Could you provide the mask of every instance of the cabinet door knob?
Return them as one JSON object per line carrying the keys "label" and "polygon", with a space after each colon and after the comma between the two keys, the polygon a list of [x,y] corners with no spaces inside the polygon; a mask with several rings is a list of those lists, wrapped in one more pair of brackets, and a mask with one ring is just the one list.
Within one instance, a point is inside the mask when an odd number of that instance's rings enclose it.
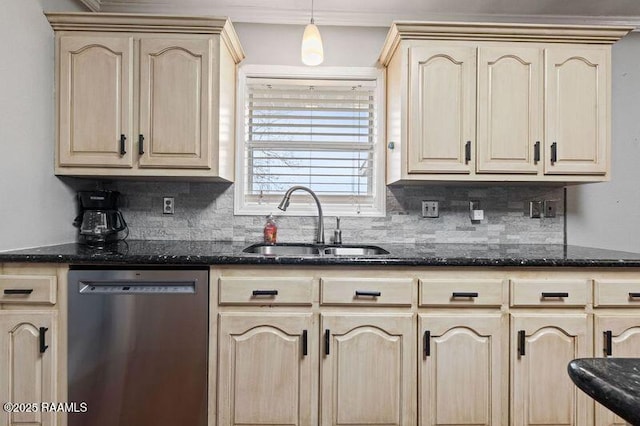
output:
{"label": "cabinet door knob", "polygon": [[603,332],[604,342],[604,352],[606,356],[611,356],[612,354],[612,331],[608,330]]}
{"label": "cabinet door knob", "polygon": [[525,341],[526,337],[525,332],[524,330],[520,330],[519,332],[518,330],[518,353],[520,357],[525,356]]}
{"label": "cabinet door knob", "polygon": [[123,156],[126,154],[126,136],[123,134],[121,134],[120,139],[120,155]]}
{"label": "cabinet door knob", "polygon": [[330,331],[331,330],[327,329],[325,331],[324,341],[325,351],[325,355],[329,355],[330,353]]}
{"label": "cabinet door knob", "polygon": [[427,330],[424,332],[423,339],[423,355],[425,358],[430,356],[430,343],[431,337],[430,332],[431,331]]}
{"label": "cabinet door knob", "polygon": [[471,160],[471,141],[467,141],[465,145],[465,164],[468,164]]}
{"label": "cabinet door knob", "polygon": [[540,160],[541,155],[540,148],[540,141],[536,141],[534,145],[534,164],[537,164]]}
{"label": "cabinet door knob", "polygon": [[551,154],[550,161],[552,165],[556,162],[557,162],[557,143],[555,142],[554,141],[551,145]]}
{"label": "cabinet door knob", "polygon": [[49,346],[45,344],[46,338],[46,331],[48,331],[48,328],[44,327],[40,327],[39,330],[39,350],[41,354],[44,353]]}
{"label": "cabinet door knob", "polygon": [[302,350],[303,356],[307,356],[308,354],[308,332],[305,328],[302,333]]}
{"label": "cabinet door knob", "polygon": [[138,141],[139,155],[143,155],[144,153],[144,136],[141,134],[140,133]]}

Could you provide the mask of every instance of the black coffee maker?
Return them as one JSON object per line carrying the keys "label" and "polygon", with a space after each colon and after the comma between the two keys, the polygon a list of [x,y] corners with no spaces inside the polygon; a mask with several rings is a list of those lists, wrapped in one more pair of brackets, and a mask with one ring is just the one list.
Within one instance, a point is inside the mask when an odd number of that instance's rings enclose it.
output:
{"label": "black coffee maker", "polygon": [[115,191],[101,190],[103,191],[79,191],[77,195],[80,209],[80,214],[74,221],[74,226],[79,227],[79,242],[85,244],[96,246],[104,246],[125,238],[119,238],[119,233],[123,231],[128,231],[127,225],[121,213],[117,208],[119,192]]}

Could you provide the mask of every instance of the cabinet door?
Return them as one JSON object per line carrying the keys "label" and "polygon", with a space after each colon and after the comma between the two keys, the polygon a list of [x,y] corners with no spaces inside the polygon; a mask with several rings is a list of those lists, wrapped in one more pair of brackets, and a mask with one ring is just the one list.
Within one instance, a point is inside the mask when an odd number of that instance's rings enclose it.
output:
{"label": "cabinet door", "polygon": [[496,425],[507,424],[508,412],[508,318],[500,313],[493,314],[473,315],[460,313],[453,315],[443,315],[431,314],[419,316],[419,334],[423,340],[420,352],[421,360],[419,364],[419,383],[420,425]]}
{"label": "cabinet door", "polygon": [[408,151],[408,173],[470,173],[473,144],[475,137],[476,48],[472,47],[460,47],[441,45],[430,47],[410,47],[409,52],[409,78]]}
{"label": "cabinet door", "polygon": [[58,166],[116,167],[132,167],[132,151],[131,147],[133,102],[132,83],[132,70],[133,38],[129,36],[62,36],[59,40],[59,103]]}
{"label": "cabinet door", "polygon": [[415,347],[415,331],[412,314],[373,314],[369,315],[327,314],[322,316],[323,348],[321,364],[321,425],[414,425],[416,421],[415,416]]}
{"label": "cabinet door", "polygon": [[478,108],[477,139],[477,172],[482,173],[537,173],[539,168],[536,154],[541,152],[540,142],[543,136],[543,50],[539,48],[514,46],[501,47],[480,47],[478,54]]}
{"label": "cabinet door", "polygon": [[[636,315],[624,315],[595,315],[595,354],[597,357],[608,356],[630,358],[636,358],[640,357],[640,316]],[[596,404],[596,426],[624,426],[628,424],[625,421],[600,404]]]}
{"label": "cabinet door", "polygon": [[[36,404],[38,409],[31,412],[18,412],[8,413],[0,409],[0,424],[8,426],[29,425],[47,426],[56,424],[55,413],[40,412],[40,402],[56,402],[56,373],[54,368],[56,360],[56,315],[54,311],[46,312],[6,311],[0,313],[0,402]],[[41,347],[41,333],[44,334],[44,344],[49,347]]]}
{"label": "cabinet door", "polygon": [[563,425],[582,426],[592,424],[593,401],[573,384],[567,372],[567,365],[572,359],[591,356],[592,341],[591,334],[592,329],[586,314],[512,314],[511,331],[511,343],[512,417],[511,424],[515,426],[528,425]]}
{"label": "cabinet door", "polygon": [[610,118],[609,106],[610,102],[610,51],[608,46],[598,47],[570,46],[572,47],[553,47],[545,50],[546,60],[546,109],[545,174],[605,174],[608,169]]}
{"label": "cabinet door", "polygon": [[210,150],[212,118],[210,92],[211,94],[211,66],[213,43],[209,38],[191,39],[143,38],[140,43],[140,132],[137,143],[140,167],[173,168],[211,168]]}
{"label": "cabinet door", "polygon": [[218,409],[218,425],[310,425],[317,424],[315,407],[317,399],[317,329],[311,314],[246,314],[224,313],[219,316]]}

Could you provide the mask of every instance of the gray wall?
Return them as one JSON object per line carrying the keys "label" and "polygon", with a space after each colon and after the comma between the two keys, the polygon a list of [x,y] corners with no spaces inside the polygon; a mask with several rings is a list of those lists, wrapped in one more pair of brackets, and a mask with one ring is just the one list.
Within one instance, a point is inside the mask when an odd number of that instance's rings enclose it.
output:
{"label": "gray wall", "polygon": [[75,232],[70,224],[74,214],[73,191],[53,175],[54,119],[54,49],[53,32],[42,10],[80,10],[76,3],[68,0],[2,0],[0,19],[0,140],[0,250],[52,244],[75,240]]}
{"label": "gray wall", "polygon": [[570,187],[567,192],[567,242],[571,244],[640,252],[640,34],[632,33],[613,46],[612,113],[612,177],[611,182]]}

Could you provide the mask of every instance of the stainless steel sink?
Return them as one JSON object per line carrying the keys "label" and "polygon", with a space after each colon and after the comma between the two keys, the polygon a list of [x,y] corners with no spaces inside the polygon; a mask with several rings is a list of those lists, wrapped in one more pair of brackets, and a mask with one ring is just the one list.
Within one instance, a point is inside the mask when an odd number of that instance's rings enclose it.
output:
{"label": "stainless steel sink", "polygon": [[338,246],[317,244],[290,243],[272,244],[264,244],[260,243],[249,246],[242,251],[245,253],[258,254],[268,256],[369,256],[390,254],[379,246],[363,245],[342,245]]}
{"label": "stainless steel sink", "polygon": [[320,246],[309,244],[255,244],[244,249],[243,252],[272,256],[286,256],[315,255],[321,255]]}
{"label": "stainless steel sink", "polygon": [[325,255],[344,256],[361,256],[384,255],[389,254],[389,252],[377,246],[327,246],[322,249],[322,253]]}

